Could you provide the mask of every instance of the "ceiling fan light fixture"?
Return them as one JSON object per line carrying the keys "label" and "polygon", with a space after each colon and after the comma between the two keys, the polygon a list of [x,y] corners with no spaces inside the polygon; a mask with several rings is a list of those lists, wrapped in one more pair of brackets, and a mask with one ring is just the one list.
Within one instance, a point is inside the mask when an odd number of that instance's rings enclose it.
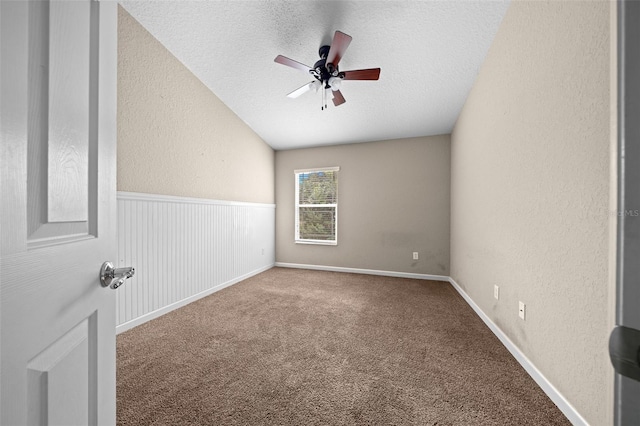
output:
{"label": "ceiling fan light fixture", "polygon": [[333,95],[332,91],[338,89],[334,89],[331,87],[332,88],[325,89],[326,94],[326,98],[327,100],[331,100],[333,99]]}
{"label": "ceiling fan light fixture", "polygon": [[310,90],[314,90],[317,93],[320,88],[322,85],[320,81],[316,80],[309,83],[309,88]]}
{"label": "ceiling fan light fixture", "polygon": [[331,90],[335,91],[340,90],[342,79],[338,77],[331,77],[330,79],[329,77],[328,83],[331,88]]}

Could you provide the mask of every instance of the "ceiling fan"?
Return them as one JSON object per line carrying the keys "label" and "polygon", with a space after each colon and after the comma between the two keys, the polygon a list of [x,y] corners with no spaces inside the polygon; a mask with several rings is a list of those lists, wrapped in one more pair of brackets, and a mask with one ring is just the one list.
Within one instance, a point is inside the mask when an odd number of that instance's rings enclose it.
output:
{"label": "ceiling fan", "polygon": [[297,69],[312,75],[316,79],[286,95],[291,98],[296,98],[305,93],[312,90],[317,91],[322,88],[322,109],[326,109],[327,98],[331,98],[336,107],[346,102],[340,90],[342,80],[378,80],[380,73],[380,68],[376,68],[347,71],[340,71],[338,67],[339,62],[346,51],[353,37],[336,30],[331,45],[324,45],[320,47],[319,52],[320,60],[317,61],[312,68],[304,64],[280,55],[275,58],[275,62]]}

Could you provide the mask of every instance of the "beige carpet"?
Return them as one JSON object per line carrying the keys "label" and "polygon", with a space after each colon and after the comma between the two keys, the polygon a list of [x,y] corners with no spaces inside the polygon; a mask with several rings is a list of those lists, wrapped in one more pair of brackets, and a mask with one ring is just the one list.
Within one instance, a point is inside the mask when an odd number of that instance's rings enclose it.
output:
{"label": "beige carpet", "polygon": [[353,274],[274,268],[117,336],[117,420],[120,425],[550,425],[571,424],[448,283]]}

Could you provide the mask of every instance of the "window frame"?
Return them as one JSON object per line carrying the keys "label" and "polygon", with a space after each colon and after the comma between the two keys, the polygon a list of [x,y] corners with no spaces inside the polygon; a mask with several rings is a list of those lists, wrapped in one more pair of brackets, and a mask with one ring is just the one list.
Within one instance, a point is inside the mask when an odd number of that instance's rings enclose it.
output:
{"label": "window frame", "polygon": [[[324,167],[305,169],[300,169],[294,170],[295,190],[295,194],[294,207],[295,211],[294,228],[294,243],[299,244],[326,245],[336,246],[338,243],[338,189],[336,186],[336,202],[329,204],[304,204],[300,205],[299,200],[299,174],[325,172],[329,171],[336,172],[340,172],[340,167],[335,167]],[[331,207],[335,209],[335,236],[334,240],[326,240],[304,239],[300,237],[299,221],[300,215],[300,207]],[[337,187],[339,184],[337,181]]]}

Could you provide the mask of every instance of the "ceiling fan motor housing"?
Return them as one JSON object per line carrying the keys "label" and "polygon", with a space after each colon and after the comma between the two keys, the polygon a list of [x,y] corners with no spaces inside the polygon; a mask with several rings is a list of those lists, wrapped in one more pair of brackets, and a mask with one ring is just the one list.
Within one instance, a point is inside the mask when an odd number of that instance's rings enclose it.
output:
{"label": "ceiling fan motor housing", "polygon": [[324,45],[319,48],[319,54],[321,59],[317,61],[314,65],[314,69],[310,71],[314,76],[318,80],[324,84],[325,88],[330,88],[329,81],[330,77],[344,78],[344,73],[340,73],[338,67],[331,64],[326,64],[326,59],[330,49],[330,45]]}
{"label": "ceiling fan motor housing", "polygon": [[330,50],[330,46],[328,45],[324,45],[319,48],[319,54],[320,58],[325,59],[326,59]]}

